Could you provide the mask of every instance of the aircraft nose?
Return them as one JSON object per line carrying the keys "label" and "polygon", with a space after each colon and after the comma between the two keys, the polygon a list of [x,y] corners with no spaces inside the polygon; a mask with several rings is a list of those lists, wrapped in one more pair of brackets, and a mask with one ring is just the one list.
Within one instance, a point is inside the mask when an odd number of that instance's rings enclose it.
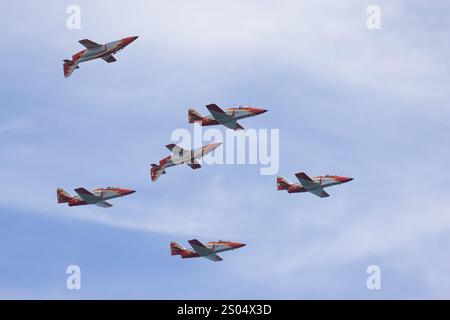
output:
{"label": "aircraft nose", "polygon": [[137,192],[135,190],[129,189],[124,189],[124,194],[128,195]]}
{"label": "aircraft nose", "polygon": [[263,109],[255,109],[257,114],[261,114],[266,112],[269,110]]}
{"label": "aircraft nose", "polygon": [[242,243],[238,243],[237,246],[237,248],[240,248],[246,246],[246,244]]}
{"label": "aircraft nose", "polygon": [[137,36],[130,36],[132,37],[128,37],[124,39],[125,46],[129,45],[129,44],[134,41],[139,37]]}

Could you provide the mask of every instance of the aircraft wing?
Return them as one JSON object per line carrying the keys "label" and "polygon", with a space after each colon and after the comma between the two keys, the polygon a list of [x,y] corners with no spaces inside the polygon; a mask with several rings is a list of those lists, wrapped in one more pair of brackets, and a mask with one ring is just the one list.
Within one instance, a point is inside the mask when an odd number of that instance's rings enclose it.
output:
{"label": "aircraft wing", "polygon": [[191,163],[185,163],[193,169],[197,169],[201,167],[201,165],[195,160]]}
{"label": "aircraft wing", "polygon": [[304,188],[309,189],[317,188],[320,185],[316,183],[313,180],[303,172],[299,172],[301,173],[296,173],[295,175]]}
{"label": "aircraft wing", "polygon": [[203,256],[203,257],[213,261],[216,262],[222,261],[223,259],[221,257],[214,253],[210,254],[206,256]]}
{"label": "aircraft wing", "polygon": [[217,121],[228,128],[235,130],[239,130],[244,129],[241,125],[236,122],[231,115],[226,114],[224,110],[223,110],[215,104],[211,104],[206,106],[206,107],[209,111],[215,120]]}
{"label": "aircraft wing", "polygon": [[102,59],[108,63],[112,63],[116,61],[117,61],[113,55],[111,54],[105,57],[102,57]]}
{"label": "aircraft wing", "polygon": [[223,259],[214,253],[214,251],[208,248],[198,240],[197,239],[193,239],[188,241],[189,243],[192,247],[195,252],[201,256],[213,261],[218,262],[218,261],[222,261]]}
{"label": "aircraft wing", "polygon": [[329,194],[325,191],[322,189],[317,189],[313,190],[307,190],[317,196],[322,198],[329,197]]}
{"label": "aircraft wing", "polygon": [[223,125],[228,128],[235,130],[242,130],[244,129],[240,124],[235,121],[230,121],[232,122],[228,122],[220,123]]}
{"label": "aircraft wing", "polygon": [[87,203],[92,204],[103,201],[101,198],[96,196],[89,191],[84,188],[78,188],[73,190],[80,196],[80,198],[83,200]]}
{"label": "aircraft wing", "polygon": [[97,43],[88,39],[83,39],[79,41],[79,43],[86,47],[88,49],[94,48],[99,46],[101,45]]}
{"label": "aircraft wing", "polygon": [[92,204],[99,206],[100,207],[106,208],[111,207],[113,206],[111,204],[107,202],[102,200],[103,201],[96,202]]}
{"label": "aircraft wing", "polygon": [[182,157],[183,156],[183,152],[187,151],[175,144],[169,144],[165,147],[168,148],[174,155]]}
{"label": "aircraft wing", "polygon": [[198,240],[196,239],[192,239],[187,242],[191,245],[195,252],[202,256],[211,254],[214,251],[208,248]]}

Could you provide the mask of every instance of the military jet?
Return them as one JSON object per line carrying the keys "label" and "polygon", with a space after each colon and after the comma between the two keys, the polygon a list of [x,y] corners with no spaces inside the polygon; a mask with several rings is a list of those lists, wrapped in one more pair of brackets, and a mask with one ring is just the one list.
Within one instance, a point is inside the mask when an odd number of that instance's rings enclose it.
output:
{"label": "military jet", "polygon": [[171,255],[179,255],[183,258],[188,258],[203,257],[216,262],[224,260],[216,254],[225,251],[237,249],[245,246],[245,244],[236,242],[226,241],[215,241],[206,243],[206,245],[202,243],[197,239],[193,239],[188,241],[192,248],[193,249],[188,249],[174,241],[171,242]]}
{"label": "military jet", "polygon": [[249,107],[244,107],[230,108],[223,110],[215,104],[210,104],[205,107],[210,111],[211,115],[207,116],[202,115],[202,114],[191,107],[188,111],[188,117],[189,123],[198,123],[202,126],[207,126],[221,124],[228,128],[235,130],[240,130],[245,129],[236,121],[238,120],[246,118],[255,116],[266,112],[268,110]]}
{"label": "military jet", "polygon": [[277,177],[277,186],[278,190],[286,190],[290,193],[309,192],[317,196],[322,198],[329,197],[329,194],[323,190],[326,187],[345,183],[353,180],[353,178],[346,177],[333,175],[319,176],[312,178],[308,177],[305,172],[300,172],[295,174],[300,183],[293,183],[281,176]]}
{"label": "military jet", "polygon": [[92,204],[96,205],[100,207],[107,208],[113,206],[104,200],[125,196],[131,194],[135,192],[134,190],[121,188],[108,187],[106,188],[99,188],[89,191],[84,188],[78,188],[74,190],[79,196],[72,196],[63,189],[58,187],[57,192],[57,203],[68,203],[69,206],[75,206]]}
{"label": "military jet", "polygon": [[193,150],[187,150],[182,148],[175,144],[169,144],[165,146],[173,153],[171,155],[159,161],[159,165],[155,164],[151,164],[151,178],[153,182],[159,178],[161,174],[166,174],[166,168],[182,164],[186,164],[193,169],[197,169],[202,166],[195,160],[200,158],[209,153],[221,145],[223,143],[212,143],[204,146],[200,148]]}
{"label": "military jet", "polygon": [[95,59],[100,58],[109,63],[115,62],[116,60],[113,54],[122,49],[138,38],[138,36],[132,36],[123,39],[104,44],[99,44],[95,42],[88,39],[83,39],[78,42],[87,48],[77,53],[72,56],[72,60],[64,59],[64,75],[66,78],[70,76],[74,70],[79,68],[79,63]]}

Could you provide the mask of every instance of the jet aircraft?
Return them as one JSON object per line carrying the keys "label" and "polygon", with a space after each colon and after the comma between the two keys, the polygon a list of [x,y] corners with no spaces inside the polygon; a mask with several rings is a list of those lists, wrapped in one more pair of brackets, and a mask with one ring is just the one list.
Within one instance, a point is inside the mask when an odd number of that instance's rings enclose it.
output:
{"label": "jet aircraft", "polygon": [[286,190],[290,193],[310,192],[319,197],[323,198],[330,196],[327,192],[323,190],[326,187],[345,183],[353,180],[353,178],[346,177],[333,175],[319,176],[312,178],[312,179],[303,172],[295,174],[300,183],[293,183],[281,176],[277,177],[277,186],[278,190]]}
{"label": "jet aircraft", "polygon": [[89,191],[84,188],[78,188],[74,190],[78,195],[76,196],[72,196],[63,189],[58,187],[57,192],[57,203],[68,203],[69,206],[75,206],[92,204],[96,205],[100,207],[107,208],[113,206],[104,200],[125,196],[134,193],[135,191],[130,189],[120,188],[106,187],[108,188],[99,188]]}
{"label": "jet aircraft", "polygon": [[64,75],[66,78],[70,76],[74,70],[79,68],[79,63],[95,59],[100,58],[109,63],[115,62],[116,60],[113,54],[122,49],[138,38],[138,36],[132,36],[123,39],[104,44],[99,44],[95,42],[88,39],[85,39],[78,41],[87,48],[77,53],[72,56],[72,60],[65,59],[63,67],[64,71]]}
{"label": "jet aircraft", "polygon": [[240,130],[245,129],[236,121],[238,120],[246,118],[255,116],[263,113],[268,110],[249,107],[244,107],[230,108],[223,110],[215,104],[210,104],[205,107],[210,111],[211,115],[205,116],[196,110],[191,107],[188,111],[188,117],[189,123],[198,123],[202,126],[207,126],[221,124],[228,128],[235,130]]}
{"label": "jet aircraft", "polygon": [[192,150],[187,150],[182,148],[175,144],[169,144],[165,146],[173,153],[171,155],[159,161],[159,165],[155,164],[151,164],[151,178],[153,182],[157,180],[161,175],[166,173],[165,169],[174,166],[182,164],[186,164],[193,169],[197,169],[202,166],[195,160],[200,158],[209,153],[221,145],[223,143],[211,143],[199,148]]}
{"label": "jet aircraft", "polygon": [[216,262],[222,261],[223,259],[217,255],[217,253],[237,249],[242,247],[246,244],[236,242],[226,241],[215,241],[206,243],[206,245],[202,243],[197,239],[193,239],[188,241],[192,248],[188,249],[174,241],[171,242],[171,255],[179,255],[183,258],[188,258],[203,257]]}

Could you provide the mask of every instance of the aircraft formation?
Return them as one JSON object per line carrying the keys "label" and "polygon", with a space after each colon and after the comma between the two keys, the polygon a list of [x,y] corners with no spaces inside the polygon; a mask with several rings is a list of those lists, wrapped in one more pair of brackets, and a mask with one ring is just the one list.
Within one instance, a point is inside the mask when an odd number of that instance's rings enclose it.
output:
{"label": "aircraft formation", "polygon": [[[188,108],[188,122],[205,126],[220,125],[233,130],[245,130],[237,121],[247,118],[256,116],[265,113],[266,109],[244,106],[221,109],[217,104],[205,105],[210,114],[205,116],[193,108]],[[78,42],[87,48],[75,54],[71,60],[65,58],[63,66],[64,77],[68,77],[78,68],[80,63],[100,58],[109,63],[116,62],[114,54],[127,46],[138,38],[138,36],[132,36],[104,44],[99,44],[86,38]],[[160,160],[158,164],[150,164],[150,178],[155,183],[161,175],[166,173],[167,168],[182,164],[186,164],[193,169],[197,169],[201,167],[197,160],[219,147],[223,143],[212,143],[193,150],[184,149],[175,144],[169,144],[165,146],[172,154]],[[57,188],[57,204],[65,203],[69,206],[94,205],[105,208],[113,206],[105,200],[131,195],[135,190],[115,187],[97,188],[90,191],[82,187],[74,189],[77,195],[71,195],[61,188]],[[318,176],[311,178],[304,172],[294,174],[299,182],[293,183],[281,176],[277,176],[277,190],[285,190],[289,193],[300,193],[309,192],[321,198],[330,197],[324,188],[349,182],[354,179],[349,177],[333,175]],[[212,241],[205,244],[196,239],[188,240],[191,248],[186,248],[173,240],[170,244],[171,255],[178,255],[182,258],[189,258],[202,257],[215,262],[224,260],[216,254],[245,247],[243,243],[228,241]]]}

